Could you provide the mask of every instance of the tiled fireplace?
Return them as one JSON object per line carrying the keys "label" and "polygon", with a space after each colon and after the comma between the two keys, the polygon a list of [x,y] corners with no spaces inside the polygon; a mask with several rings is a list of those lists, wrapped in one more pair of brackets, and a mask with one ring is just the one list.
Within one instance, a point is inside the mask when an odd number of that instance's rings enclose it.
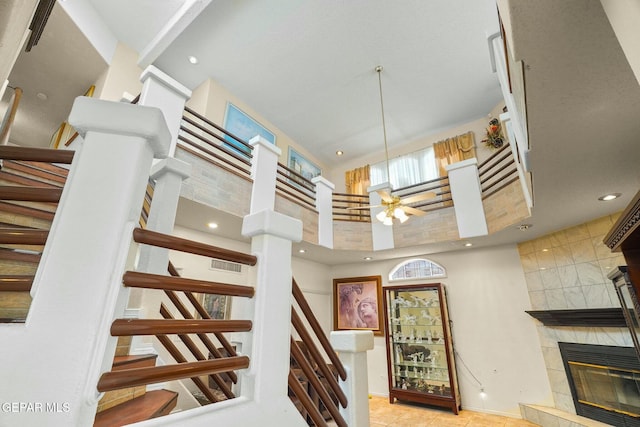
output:
{"label": "tiled fireplace", "polygon": [[615,426],[640,427],[640,362],[634,349],[629,347],[622,347],[567,343],[559,342],[559,346],[572,394],[577,414]]}

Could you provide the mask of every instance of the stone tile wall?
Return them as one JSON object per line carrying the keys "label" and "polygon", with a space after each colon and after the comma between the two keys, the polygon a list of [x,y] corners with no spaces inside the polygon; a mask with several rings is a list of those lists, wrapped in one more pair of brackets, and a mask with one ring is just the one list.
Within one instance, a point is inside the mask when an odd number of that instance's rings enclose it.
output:
{"label": "stone tile wall", "polygon": [[[613,253],[603,243],[604,237],[615,222],[618,215],[603,217],[578,226],[562,230],[518,245],[520,257],[528,289],[532,310],[595,308],[620,307],[613,284],[607,278],[608,271],[619,265],[626,265],[622,253]],[[546,327],[532,318],[537,324],[543,353],[552,390],[556,409],[575,414],[575,409],[557,342],[568,342],[621,346],[633,346],[627,328]]]}

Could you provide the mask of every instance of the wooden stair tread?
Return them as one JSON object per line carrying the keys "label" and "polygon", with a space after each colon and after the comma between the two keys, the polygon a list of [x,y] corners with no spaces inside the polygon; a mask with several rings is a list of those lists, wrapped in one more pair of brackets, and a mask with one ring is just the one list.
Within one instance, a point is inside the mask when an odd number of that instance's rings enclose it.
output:
{"label": "wooden stair tread", "polygon": [[115,356],[114,361],[112,365],[112,370],[119,370],[135,368],[147,366],[155,366],[156,362],[157,356],[156,354],[144,354],[142,355],[135,355]]}
{"label": "wooden stair tread", "polygon": [[142,396],[101,412],[97,414],[94,423],[94,427],[117,427],[154,418],[169,414],[176,405],[177,401],[178,393],[167,390],[155,390],[146,393]]}

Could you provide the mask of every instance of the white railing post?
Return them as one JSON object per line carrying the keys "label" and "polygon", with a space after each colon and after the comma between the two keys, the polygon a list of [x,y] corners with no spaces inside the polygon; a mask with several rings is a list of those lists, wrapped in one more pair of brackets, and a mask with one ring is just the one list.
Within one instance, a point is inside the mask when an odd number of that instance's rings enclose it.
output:
{"label": "white railing post", "polygon": [[[376,218],[376,215],[384,209],[383,207],[379,207],[370,209],[373,246],[374,251],[394,248],[394,243],[393,226],[385,225]],[[391,185],[388,181],[368,188],[370,205],[375,206],[381,205],[382,198],[377,192],[379,189],[391,194]]]}
{"label": "white railing post", "polygon": [[[180,193],[182,181],[190,176],[192,165],[176,158],[171,157],[160,161],[153,166],[151,170],[150,178],[155,181],[155,187],[146,225],[147,229],[163,233],[169,234],[173,231]],[[166,274],[169,260],[168,249],[143,244],[140,249],[140,255],[137,267],[138,271],[160,274]]]}
{"label": "white railing post", "polygon": [[258,404],[267,405],[276,397],[290,402],[287,396],[287,384],[290,365],[290,351],[292,295],[291,249],[293,241],[300,241],[302,237],[302,222],[298,220],[270,210],[264,210],[246,216],[243,223],[242,234],[252,238],[252,253],[258,257],[256,268],[256,293],[252,301],[253,325],[251,335],[252,339],[243,343],[243,352],[250,355],[251,363],[249,370],[244,374],[241,391],[243,396],[250,397]]}
{"label": "white railing post", "polygon": [[330,340],[332,346],[337,353],[347,372],[347,379],[339,383],[348,400],[347,408],[340,407],[340,412],[349,427],[369,427],[368,376],[367,351],[374,349],[374,340],[372,331],[331,331]]}
{"label": "white railing post", "polygon": [[154,157],[167,157],[170,135],[163,116],[158,109],[81,97],[76,99],[69,120],[84,138],[83,146],[77,151],[44,252],[37,279],[39,283],[25,326],[2,330],[3,349],[10,351],[0,351],[0,366],[2,381],[12,387],[0,387],[0,402],[36,402],[41,405],[42,411],[3,413],[1,424],[27,426],[63,425],[76,426],[93,424],[99,394],[95,387],[101,373],[110,369],[117,340],[108,331],[112,320],[125,310],[127,296],[122,287],[122,275],[126,267],[133,264],[132,230],[138,222],[150,166]]}
{"label": "white railing post", "polygon": [[251,214],[264,210],[273,210],[275,205],[275,191],[278,159],[281,153],[280,149],[267,141],[263,137],[257,136],[248,141],[253,147],[252,157],[251,176],[253,182],[250,207]]}
{"label": "white railing post", "polygon": [[191,97],[192,91],[187,88],[154,66],[149,66],[142,73],[140,79],[143,85],[138,104],[148,106],[156,107],[160,109],[164,116],[171,135],[171,144],[169,150],[169,156],[173,157],[176,149],[178,135],[186,101]]}
{"label": "white railing post", "polygon": [[488,231],[482,200],[482,193],[476,158],[454,163],[446,167],[448,174],[451,192],[457,223],[460,238],[464,238],[487,235]]}
{"label": "white railing post", "polygon": [[316,185],[316,195],[315,206],[318,213],[318,244],[333,249],[333,223],[332,206],[333,200],[332,196],[335,185],[321,176],[316,176],[311,181]]}

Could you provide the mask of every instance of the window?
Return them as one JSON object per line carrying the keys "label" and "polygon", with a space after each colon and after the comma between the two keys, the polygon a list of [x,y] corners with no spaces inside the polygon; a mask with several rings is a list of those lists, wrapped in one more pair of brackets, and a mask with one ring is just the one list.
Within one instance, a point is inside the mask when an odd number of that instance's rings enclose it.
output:
{"label": "window", "polygon": [[433,147],[428,148],[391,159],[389,159],[390,179],[387,179],[387,170],[386,161],[375,163],[370,166],[370,182],[372,186],[386,182],[390,182],[392,188],[396,189],[424,182],[438,178],[438,171],[436,165]]}
{"label": "window", "polygon": [[392,270],[389,274],[389,281],[405,280],[409,279],[428,278],[437,278],[446,276],[446,272],[444,268],[436,263],[427,259],[410,259],[399,264],[395,267]]}

